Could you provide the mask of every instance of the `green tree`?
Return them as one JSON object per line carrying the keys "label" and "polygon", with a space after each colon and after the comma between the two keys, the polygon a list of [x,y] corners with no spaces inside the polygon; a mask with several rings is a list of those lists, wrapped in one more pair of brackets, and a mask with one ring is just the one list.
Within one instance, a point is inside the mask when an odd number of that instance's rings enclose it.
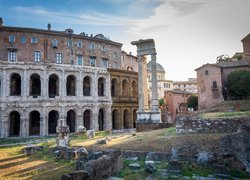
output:
{"label": "green tree", "polygon": [[241,71],[237,71],[231,72],[228,76],[228,82],[227,86],[230,94],[232,97],[238,97],[243,98],[241,97],[246,97],[250,96],[250,71],[242,70]]}
{"label": "green tree", "polygon": [[216,63],[228,62],[231,61],[230,57],[227,55],[223,54],[221,55],[216,58]]}
{"label": "green tree", "polygon": [[159,100],[159,105],[160,107],[164,105],[164,99],[163,98]]}
{"label": "green tree", "polygon": [[189,108],[193,108],[195,110],[199,109],[198,108],[198,97],[196,95],[192,95],[188,97],[190,98],[187,99],[187,107]]}

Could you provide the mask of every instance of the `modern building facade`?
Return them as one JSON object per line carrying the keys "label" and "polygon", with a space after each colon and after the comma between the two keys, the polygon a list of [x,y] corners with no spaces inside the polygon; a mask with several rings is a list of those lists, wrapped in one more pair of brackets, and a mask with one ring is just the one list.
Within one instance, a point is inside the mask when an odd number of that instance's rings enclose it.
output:
{"label": "modern building facade", "polygon": [[121,48],[122,44],[110,40],[106,38],[101,34],[94,36],[88,36],[84,33],[76,35],[71,28],[64,31],[53,31],[49,23],[46,30],[41,29],[14,27],[4,26],[0,22],[0,109],[0,138],[6,137],[19,136],[24,137],[36,135],[43,136],[56,133],[56,126],[62,121],[70,126],[70,132],[75,132],[79,125],[84,125],[87,129],[104,130],[112,129],[112,112],[111,85],[110,74],[107,68],[121,69]]}
{"label": "modern building facade", "polygon": [[190,92],[194,94],[197,93],[197,82],[196,78],[189,78],[188,81],[177,81],[173,82],[173,89],[182,91],[186,91]]}
{"label": "modern building facade", "polygon": [[[164,98],[164,92],[167,91],[173,90],[173,82],[174,81],[165,79],[166,74],[164,68],[158,62],[157,65],[157,86],[158,98],[160,99]],[[151,62],[150,60],[147,64],[148,81],[149,90],[149,94],[151,98],[152,80],[152,76],[151,74],[152,70],[151,66]]]}

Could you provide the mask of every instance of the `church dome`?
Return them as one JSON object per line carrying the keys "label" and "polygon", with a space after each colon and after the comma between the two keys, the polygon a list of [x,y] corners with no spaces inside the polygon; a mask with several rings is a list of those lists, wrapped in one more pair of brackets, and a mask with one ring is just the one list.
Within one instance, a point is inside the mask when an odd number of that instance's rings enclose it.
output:
{"label": "church dome", "polygon": [[[156,63],[157,65],[157,72],[165,72],[165,70],[164,70],[163,66],[158,63]],[[152,70],[151,65],[152,61],[149,61],[147,65],[147,70],[150,71]]]}

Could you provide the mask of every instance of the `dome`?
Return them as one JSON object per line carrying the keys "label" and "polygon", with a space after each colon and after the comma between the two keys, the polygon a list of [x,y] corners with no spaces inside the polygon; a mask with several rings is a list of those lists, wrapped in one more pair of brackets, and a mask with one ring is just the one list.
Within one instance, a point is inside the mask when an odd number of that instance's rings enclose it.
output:
{"label": "dome", "polygon": [[[156,63],[157,65],[157,72],[165,72],[165,70],[164,70],[163,66],[158,63]],[[153,61],[149,61],[149,63],[147,65],[147,70],[150,71],[151,71],[151,62]]]}

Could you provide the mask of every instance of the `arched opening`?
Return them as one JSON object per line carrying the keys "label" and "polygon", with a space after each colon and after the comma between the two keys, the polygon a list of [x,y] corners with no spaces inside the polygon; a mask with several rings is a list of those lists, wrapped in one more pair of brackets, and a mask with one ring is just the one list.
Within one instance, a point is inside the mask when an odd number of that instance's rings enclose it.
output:
{"label": "arched opening", "polygon": [[122,96],[127,96],[129,95],[128,91],[129,93],[129,85],[127,80],[125,78],[122,82]]}
{"label": "arched opening", "polygon": [[9,135],[10,137],[15,136],[19,136],[20,132],[20,115],[17,111],[13,111],[12,113],[11,111],[9,118],[10,122],[10,126],[9,131],[10,129]]}
{"label": "arched opening", "polygon": [[49,98],[54,98],[55,96],[59,96],[59,79],[57,75],[53,74],[51,76],[50,74],[49,80],[49,84],[48,88],[49,94]]}
{"label": "arched opening", "polygon": [[48,124],[49,134],[55,134],[56,132],[57,123],[59,118],[59,115],[57,111],[53,110],[49,112]]}
{"label": "arched opening", "polygon": [[36,97],[41,95],[41,85],[40,76],[37,74],[32,74],[30,78],[30,96]]}
{"label": "arched opening", "polygon": [[98,96],[104,96],[105,94],[105,79],[101,77],[101,78],[98,79]]}
{"label": "arched opening", "polygon": [[91,111],[89,110],[85,110],[83,116],[83,124],[86,129],[89,130],[90,128],[91,113]]}
{"label": "arched opening", "polygon": [[69,126],[70,132],[75,132],[75,122],[76,114],[74,110],[69,110],[67,113],[67,125]]}
{"label": "arched opening", "polygon": [[40,113],[37,111],[32,111],[29,116],[29,135],[40,135]]}
{"label": "arched opening", "polygon": [[132,95],[133,97],[137,97],[138,93],[138,88],[137,83],[138,82],[134,81],[132,83]]}
{"label": "arched opening", "polygon": [[10,95],[13,96],[21,96],[21,76],[19,74],[15,73],[13,73],[12,75],[11,73],[10,84]]}
{"label": "arched opening", "polygon": [[129,123],[129,112],[126,108],[123,113],[123,121],[124,129],[126,129],[130,128]]}
{"label": "arched opening", "polygon": [[137,116],[137,110],[135,108],[133,111],[133,128],[136,128],[136,124]]}
{"label": "arched opening", "polygon": [[213,89],[217,89],[217,82],[215,81],[213,81]]}
{"label": "arched opening", "polygon": [[104,130],[104,109],[100,109],[99,112],[98,119],[99,129],[100,131]]}
{"label": "arched opening", "polygon": [[84,76],[83,83],[83,96],[90,96],[91,94],[91,78],[87,76],[85,78]]}
{"label": "arched opening", "polygon": [[112,113],[112,129],[118,129],[118,111],[117,110],[113,110]]}
{"label": "arched opening", "polygon": [[118,96],[118,91],[119,93],[118,87],[118,83],[117,79],[113,78],[115,79],[112,79],[111,84],[111,96],[116,97],[114,96]]}
{"label": "arched opening", "polygon": [[76,83],[75,76],[71,75],[67,77],[67,81],[66,86],[67,96],[74,96],[77,94],[75,93],[76,87]]}

